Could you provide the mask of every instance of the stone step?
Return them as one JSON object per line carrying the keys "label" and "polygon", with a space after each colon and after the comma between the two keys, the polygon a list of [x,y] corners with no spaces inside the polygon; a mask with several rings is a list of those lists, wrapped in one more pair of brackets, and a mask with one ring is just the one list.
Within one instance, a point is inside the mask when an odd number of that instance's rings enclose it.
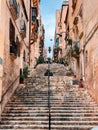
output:
{"label": "stone step", "polygon": [[[63,104],[69,105],[73,105],[71,106],[77,105],[77,106],[81,105],[79,106],[83,105],[88,106],[86,105],[93,106],[95,107],[96,106],[97,108],[98,105],[96,103],[92,102],[67,102],[60,100],[55,101],[57,100],[54,101],[52,100],[53,101],[50,100],[50,103],[53,104],[62,104],[65,105]],[[29,104],[28,103],[28,102],[32,104],[36,103],[37,105],[39,103],[44,104],[48,103],[48,100],[43,101],[45,100],[35,100],[31,99],[33,100],[23,100],[23,103]],[[21,102],[22,100],[16,100],[14,101],[10,101],[9,104],[15,104],[13,103],[17,104],[21,104]]]}
{"label": "stone step", "polygon": [[[59,103],[61,104],[56,103],[58,104],[54,103],[55,104],[51,103],[50,106],[51,107],[55,107],[56,108],[58,106],[64,107],[66,109],[67,108],[71,108],[69,109],[73,108],[71,109],[76,108],[76,110],[79,109],[83,108],[81,109],[89,108],[87,109],[91,108],[94,109],[92,108],[97,108],[98,110],[98,106],[94,105],[86,105],[80,104],[82,105],[76,104],[65,104]],[[48,102],[46,103],[36,103],[38,102],[31,103],[33,102],[27,103],[25,102],[21,103],[22,102],[18,103],[14,104],[16,103],[8,103],[7,106],[16,107],[22,107],[23,106],[24,107],[26,106],[31,107],[29,106],[34,107],[48,107]]]}
{"label": "stone step", "polygon": [[[51,122],[51,130],[89,130],[93,127],[97,125],[98,125],[98,106],[93,100],[87,92],[88,91],[84,88],[80,88],[72,86],[68,86],[65,84],[71,84],[72,80],[73,79],[66,76],[52,76],[54,77],[50,77],[50,102]],[[2,120],[0,126],[0,130],[12,130],[49,130],[49,121],[48,94],[48,77],[45,77],[39,74],[43,72],[44,75],[43,69],[39,68],[36,72],[38,76],[28,78],[25,82],[26,84],[24,88],[18,88],[13,96],[6,106],[4,111],[2,114]],[[54,71],[55,72],[60,74],[62,71],[59,65],[57,65],[57,70],[52,67]]]}
{"label": "stone step", "polygon": [[[91,121],[96,121],[97,120],[98,122],[98,117],[94,116],[94,117],[85,116],[87,117],[82,116],[84,117],[64,117],[58,116],[52,117],[51,115],[51,121],[58,121],[56,120],[60,121],[64,120],[65,121],[80,121],[78,120],[83,121],[88,121],[86,120]],[[4,117],[6,116],[2,116],[2,121],[5,122],[8,120],[8,121],[11,120],[15,121],[13,120],[18,121],[16,120],[21,121],[21,120],[26,121],[30,121],[28,120],[33,121],[31,120],[36,121],[41,121],[39,120],[43,121],[46,120],[44,121],[48,121],[48,117],[43,116],[45,117],[41,118],[43,117],[27,117],[29,116],[25,117],[27,116],[22,117],[18,117],[8,116]]]}
{"label": "stone step", "polygon": [[[11,109],[5,110],[4,114],[5,113],[16,113],[14,114],[19,113],[24,113],[29,112],[27,113],[32,113],[37,114],[35,113],[40,114],[41,113],[42,114],[50,112],[47,110],[37,110],[37,107],[36,110],[31,110],[27,109],[29,110],[23,110],[25,109],[21,110],[23,109],[19,110],[20,109],[14,110]],[[85,111],[80,111],[82,110],[78,111],[70,111],[71,114],[75,113],[74,114],[78,113],[82,114],[81,113],[85,114],[89,114],[96,115],[97,114],[98,116],[98,110],[96,111],[87,111],[89,110]],[[60,111],[58,110],[51,110],[51,113],[55,114],[53,113],[55,113],[59,114],[57,113],[61,114],[65,113],[65,114],[70,112],[67,110]]]}
{"label": "stone step", "polygon": [[[16,124],[14,126],[12,125],[5,125],[7,126],[4,125],[0,126],[0,129],[8,130],[8,129],[12,130],[10,129],[17,130],[15,129],[22,130],[20,129],[25,130],[28,129],[26,130],[32,129],[41,130],[39,129],[48,130],[48,125],[43,126],[45,125],[39,126],[35,124],[24,124],[20,125]],[[75,126],[71,125],[53,125],[52,124],[51,129],[56,130],[89,130],[95,126],[96,125],[73,125]]]}
{"label": "stone step", "polygon": [[45,124],[40,125],[36,124],[13,124],[15,125],[11,124],[13,125],[9,124],[11,125],[2,125],[0,126],[0,130],[2,129],[5,130],[11,129],[9,130],[13,129],[14,130],[18,129],[19,130],[21,129],[24,130],[28,129],[26,130],[31,129],[35,129],[33,130],[37,129],[35,130],[42,130],[40,129],[44,130],[48,130],[48,125],[43,125]]}
{"label": "stone step", "polygon": [[[58,106],[62,108],[65,108],[67,111],[68,109],[71,110],[69,109],[74,110],[81,109],[85,110],[88,109],[90,110],[93,109],[91,110],[96,109],[94,110],[98,109],[98,107],[91,105],[93,106],[87,105],[89,106],[81,105],[82,106],[75,105],[71,105],[57,104],[51,104],[50,107],[56,109],[57,109]],[[11,107],[9,106],[14,107],[36,107],[34,108],[39,107],[37,108],[44,107],[48,107],[48,103],[46,104],[40,104],[34,103],[36,104],[32,103],[33,104],[29,103],[28,104],[24,103],[16,104],[12,103],[7,104],[7,107]]]}
{"label": "stone step", "polygon": [[[49,120],[47,116],[47,118],[45,117],[41,118],[37,117],[13,117],[7,116],[9,117],[5,116],[7,117],[2,117],[2,123],[0,124],[7,124],[7,122],[11,123],[11,121],[15,122],[19,121],[19,122],[23,123],[23,120],[25,122],[29,122],[29,121],[33,123],[36,122],[43,122],[48,123]],[[90,122],[88,121],[93,121],[94,122],[95,121],[98,125],[98,117],[60,117],[62,116],[58,117],[60,116],[54,116],[56,117],[51,117],[51,123],[52,123],[56,122],[54,123],[58,122],[56,123],[61,122],[65,124],[66,121],[70,122],[71,121],[79,122],[82,121],[80,122],[85,121],[83,123],[87,121]]]}
{"label": "stone step", "polygon": [[[52,117],[56,116],[60,116],[65,117],[65,116],[68,117],[79,117],[77,116],[81,117],[85,116],[89,116],[93,117],[94,116],[98,116],[98,113],[80,113],[76,112],[78,113],[74,113],[66,112],[68,113],[62,112],[63,113],[58,113],[54,112],[56,113],[52,112],[51,111],[51,116],[54,116]],[[33,113],[25,112],[19,112],[21,113],[17,112],[14,113],[10,112],[12,113],[9,112],[7,113],[3,113],[2,116],[23,116],[21,117],[26,116],[31,116],[29,117],[34,116],[38,116],[39,117],[46,116],[49,114],[45,113],[35,113],[31,112]]]}
{"label": "stone step", "polygon": [[[58,99],[56,96],[52,97],[54,96],[50,96],[50,100],[53,101],[57,101],[63,99],[63,101],[68,102],[78,102],[82,103],[80,102],[86,103],[87,102],[92,103],[96,103],[94,101],[90,99],[86,101],[85,100],[84,98],[79,98],[75,99],[74,97],[74,99],[70,98],[64,98],[62,94]],[[47,101],[48,99],[48,95],[46,96],[42,95],[44,96],[39,98],[39,95],[37,98],[37,96],[33,96],[32,94],[32,96],[28,96],[28,97],[23,95],[23,96],[16,97],[12,97],[14,98],[9,101],[14,101],[25,100],[29,100],[42,101]]]}
{"label": "stone step", "polygon": [[[50,103],[53,104],[51,103],[61,104],[59,103],[65,104],[66,102],[67,106],[69,103],[69,105],[73,104],[71,105],[76,104],[82,104],[85,105],[83,104],[89,105],[93,105],[97,107],[98,106],[95,102],[91,102],[87,101],[89,102],[85,101],[87,102],[82,101],[84,102],[80,101],[67,101],[62,98],[61,99],[53,100],[55,99],[50,99]],[[26,102],[36,103],[34,102],[41,103],[47,103],[48,101],[48,99],[44,99],[46,100],[39,98],[41,99],[36,100],[38,99],[30,98],[32,99],[23,99],[25,100],[21,99],[16,99],[18,100],[13,99],[8,102],[9,103],[16,103],[14,102],[18,103],[23,102],[28,103]]]}
{"label": "stone step", "polygon": [[[27,110],[35,112],[47,112],[48,110],[48,106],[47,108],[43,108],[42,106],[42,108],[36,107],[13,107],[9,106],[11,107],[5,107],[5,112],[8,111],[17,111],[15,110],[19,111],[23,111],[21,110],[27,111]],[[93,113],[98,112],[98,109],[94,109],[96,108],[92,109],[70,109],[71,114],[72,113],[77,113],[75,112],[82,113],[90,113],[95,112]],[[69,112],[69,109],[66,109],[63,107],[64,108],[56,109],[57,108],[53,109],[52,107],[51,111],[55,113],[55,112],[62,113],[63,112],[67,112],[65,113]]]}
{"label": "stone step", "polygon": [[23,112],[19,113],[19,112],[12,113],[8,112],[9,113],[2,113],[2,116],[13,116],[11,117],[16,116],[17,118],[17,116],[21,117],[19,116],[23,117],[24,116],[32,117],[30,116],[34,116],[37,117],[35,116],[42,118],[45,116],[46,118],[48,115],[48,113],[32,113],[34,112],[31,113],[27,112]]}
{"label": "stone step", "polygon": [[[65,120],[52,120],[51,122],[51,126],[54,125],[58,126],[61,125],[84,125],[82,124],[89,125],[98,125],[98,120],[96,121],[91,121],[93,120],[88,121],[84,120],[86,121],[80,120],[77,122],[78,121],[68,120],[69,121]],[[33,120],[28,120],[24,121],[26,120],[21,120],[21,122],[18,120],[13,120],[15,121],[11,120],[3,121],[4,122],[0,123],[0,125],[8,125],[12,124],[10,125],[20,124],[18,125],[25,124],[29,124],[27,125],[32,124],[43,125],[47,125],[48,127],[48,119],[46,120],[39,120],[41,121],[37,120],[39,121]]]}

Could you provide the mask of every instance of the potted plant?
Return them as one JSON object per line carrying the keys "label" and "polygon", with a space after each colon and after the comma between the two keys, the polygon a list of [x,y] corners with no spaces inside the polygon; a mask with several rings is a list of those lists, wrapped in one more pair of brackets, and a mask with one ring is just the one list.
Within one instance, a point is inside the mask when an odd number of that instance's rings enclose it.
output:
{"label": "potted plant", "polygon": [[37,60],[37,65],[40,64],[44,63],[44,57],[43,56],[39,56],[39,58]]}
{"label": "potted plant", "polygon": [[44,74],[44,76],[53,76],[53,74],[48,68]]}
{"label": "potted plant", "polygon": [[25,68],[24,66],[23,73],[24,77],[27,78],[29,71],[28,66],[26,66]]}
{"label": "potted plant", "polygon": [[20,76],[20,84],[23,84],[24,82],[24,75],[22,73]]}

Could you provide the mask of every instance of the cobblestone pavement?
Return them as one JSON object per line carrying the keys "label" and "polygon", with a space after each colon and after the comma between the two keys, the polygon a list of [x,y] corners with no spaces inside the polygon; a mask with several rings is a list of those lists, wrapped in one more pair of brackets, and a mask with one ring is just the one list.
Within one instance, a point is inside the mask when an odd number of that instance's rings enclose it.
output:
{"label": "cobblestone pavement", "polygon": [[[93,100],[90,96],[85,88],[80,88],[77,86],[72,85],[72,78],[67,76],[66,75],[66,69],[63,65],[55,64],[51,64],[51,70],[54,74],[54,76],[50,77],[50,98],[51,126],[51,130],[89,130],[95,126],[98,125],[98,106]],[[48,66],[46,65],[39,65],[35,70],[31,71],[30,77],[27,78],[25,82],[25,87],[20,85],[6,106],[4,111],[2,114],[2,119],[0,123],[0,130],[49,130],[49,119],[48,98],[48,78],[44,76],[44,73]]]}

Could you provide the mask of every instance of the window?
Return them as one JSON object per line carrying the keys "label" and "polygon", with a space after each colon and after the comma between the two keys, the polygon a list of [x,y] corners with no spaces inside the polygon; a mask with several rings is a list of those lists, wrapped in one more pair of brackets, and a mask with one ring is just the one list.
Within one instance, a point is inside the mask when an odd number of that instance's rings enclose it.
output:
{"label": "window", "polygon": [[26,60],[26,53],[24,49],[23,58],[24,63]]}
{"label": "window", "polygon": [[26,7],[24,6],[26,6],[24,2],[24,0],[21,0],[24,13],[25,16],[27,21],[28,21],[28,17]]}
{"label": "window", "polygon": [[32,21],[35,22],[36,22],[36,19],[38,15],[37,8],[36,7],[32,7]]}
{"label": "window", "polygon": [[20,58],[20,44],[18,36],[17,35],[16,40],[17,50],[17,54]]}
{"label": "window", "polygon": [[38,15],[37,8],[36,7],[32,7],[32,16],[38,17],[36,16]]}
{"label": "window", "polygon": [[13,55],[17,56],[17,46],[15,42],[15,28],[10,18],[10,26],[8,27],[10,27],[9,31],[9,35],[10,45],[10,54],[15,54]]}
{"label": "window", "polygon": [[15,41],[15,29],[13,24],[10,18],[10,29],[9,36],[10,42]]}
{"label": "window", "polygon": [[88,51],[86,49],[85,56],[85,67],[87,67],[88,61]]}
{"label": "window", "polygon": [[79,20],[79,18],[77,17],[75,17],[73,23],[75,25],[77,25]]}

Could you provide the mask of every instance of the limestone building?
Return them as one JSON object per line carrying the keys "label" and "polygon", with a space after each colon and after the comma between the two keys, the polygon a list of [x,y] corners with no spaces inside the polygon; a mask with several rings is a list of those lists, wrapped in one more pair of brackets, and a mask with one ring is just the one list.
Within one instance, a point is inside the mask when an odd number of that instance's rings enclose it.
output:
{"label": "limestone building", "polygon": [[44,24],[43,26],[41,17],[40,8],[40,0],[34,0],[36,1],[32,1],[31,6],[32,6],[31,9],[31,32],[30,36],[31,34],[30,39],[30,67],[31,69],[35,67],[34,66],[36,65],[37,60],[39,56],[43,56],[44,40],[44,35],[45,33],[44,28]]}
{"label": "limestone building", "polygon": [[44,27],[41,20],[40,9],[39,11],[40,5],[40,1],[38,0],[0,0],[0,113],[3,111],[4,107],[13,93],[16,89],[19,84],[19,82],[20,74],[23,73],[23,68],[27,66],[29,67],[30,66],[31,68],[34,67],[35,62],[34,60],[35,56],[38,57],[39,55],[43,55],[44,39]]}
{"label": "limestone building", "polygon": [[56,60],[56,61],[60,58],[64,57],[65,55],[65,51],[66,43],[65,38],[66,30],[65,26],[66,28],[65,23],[65,14],[68,7],[68,1],[63,1],[61,8],[61,10],[57,10],[56,13],[56,22],[55,33],[54,42],[55,40],[54,47],[54,60]]}
{"label": "limestone building", "polygon": [[97,69],[98,71],[98,51],[97,40],[98,22],[98,13],[97,15],[98,7],[98,2],[95,0],[96,1],[83,0],[85,1],[77,0],[69,0],[68,16],[67,19],[66,26],[68,27],[67,32],[68,30],[68,36],[67,34],[66,40],[69,39],[69,43],[68,41],[69,44],[71,39],[70,49],[69,50],[69,54],[71,54],[71,57],[69,56],[71,66],[73,70],[77,77],[77,78],[81,78],[84,80],[85,84],[85,85],[88,89],[90,93],[97,102],[98,102],[98,97],[97,93],[98,89],[97,84],[98,84],[97,80],[98,76]]}
{"label": "limestone building", "polygon": [[[82,78],[84,80],[85,86],[86,87],[87,87],[90,93],[97,102],[98,102],[98,88],[97,86],[98,82],[97,78],[98,80],[98,47],[97,43],[98,25],[98,2],[97,0],[93,1],[94,0],[88,1],[90,0],[69,0],[67,9],[66,10],[64,13],[65,15],[61,16],[65,18],[65,20],[63,24],[65,24],[65,41],[66,45],[62,47],[66,49],[65,50],[64,54],[68,60],[69,64],[70,69],[71,68],[78,79]],[[56,41],[54,44],[55,47],[56,43]],[[63,36],[58,35],[61,37]],[[64,0],[63,4],[65,2]]]}
{"label": "limestone building", "polygon": [[29,63],[29,28],[30,10],[30,1],[26,0],[0,0],[0,111],[2,111],[6,103],[15,90],[19,83],[19,80],[20,70],[22,70],[24,66],[28,65]]}

